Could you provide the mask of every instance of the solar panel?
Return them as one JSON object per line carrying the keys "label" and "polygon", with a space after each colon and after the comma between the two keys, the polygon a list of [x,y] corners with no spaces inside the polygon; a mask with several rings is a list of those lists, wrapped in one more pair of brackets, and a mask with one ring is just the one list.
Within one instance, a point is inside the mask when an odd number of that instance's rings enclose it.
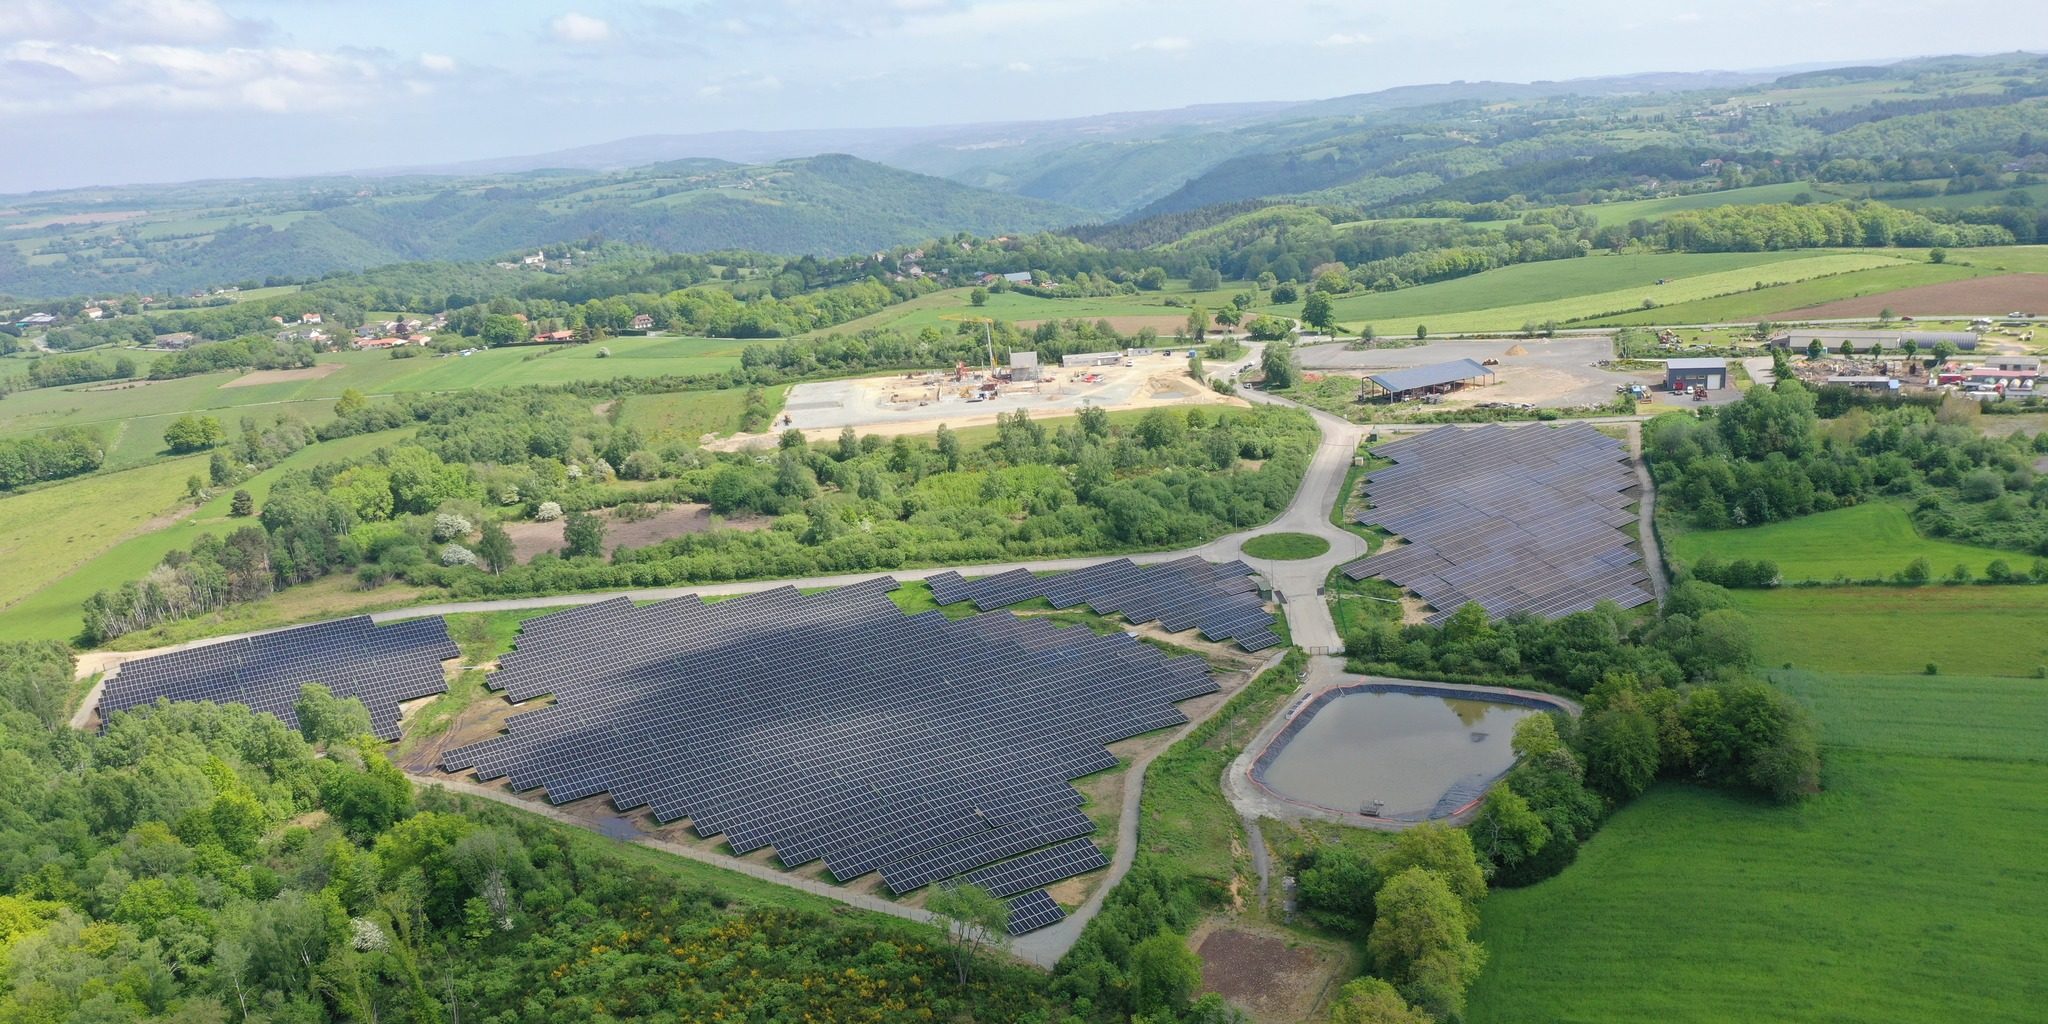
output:
{"label": "solar panel", "polygon": [[1010,901],[1009,905],[1010,911],[1007,930],[1012,935],[1021,935],[1059,922],[1065,918],[1065,912],[1043,889],[1029,892]]}
{"label": "solar panel", "polygon": [[1437,609],[1429,621],[1440,623],[1465,604],[1476,603],[1494,618],[1521,612],[1553,617],[1587,609],[1606,599],[1630,608],[1651,601],[1639,555],[1622,529],[1633,522],[1635,476],[1622,443],[1583,423],[1562,428],[1489,426],[1470,430],[1447,427],[1384,444],[1375,451],[1395,463],[1371,474],[1364,488],[1373,505],[1356,521],[1385,528],[1407,541],[1341,567],[1352,580],[1378,575],[1414,592]]}
{"label": "solar panel", "polygon": [[103,730],[115,714],[160,700],[235,703],[275,716],[297,729],[296,706],[302,685],[319,682],[339,697],[360,699],[370,714],[374,733],[387,741],[399,738],[399,704],[447,691],[443,662],[461,656],[440,617],[425,617],[379,628],[366,615],[356,617],[229,640],[127,662],[103,686],[100,709]]}
{"label": "solar panel", "polygon": [[1078,839],[981,869],[965,876],[964,881],[981,887],[996,897],[1006,898],[1025,891],[1108,866],[1109,860],[1090,840]]}
{"label": "solar panel", "polygon": [[1171,633],[1196,628],[1210,641],[1237,640],[1247,650],[1259,650],[1278,642],[1268,628],[1277,620],[1264,606],[1248,565],[1239,560],[1213,565],[1194,555],[1166,563],[1142,567],[1125,558],[1041,577],[1020,569],[970,581],[949,570],[928,579],[935,601],[942,606],[968,600],[983,612],[1042,597],[1059,609],[1085,605],[1101,615],[1121,615],[1132,623],[1158,622]]}
{"label": "solar panel", "polygon": [[[517,702],[552,693],[552,705],[512,716],[503,735],[446,752],[443,769],[506,779],[516,791],[542,787],[556,804],[606,792],[621,810],[646,806],[660,822],[687,821],[700,836],[723,835],[739,853],[771,847],[785,867],[819,860],[842,882],[875,870],[896,894],[1026,855],[1013,871],[1039,876],[1056,867],[1086,871],[1087,856],[1071,843],[1095,830],[1070,780],[1115,765],[1106,743],[1187,720],[1172,704],[1217,689],[1202,658],[1169,656],[1123,633],[1107,634],[999,612],[953,620],[936,611],[905,616],[889,598],[897,582],[883,578],[813,595],[785,587],[707,605],[692,596],[646,606],[611,600],[530,620],[490,681]],[[986,584],[940,578],[934,591]],[[1055,843],[1059,858],[1029,856]]]}

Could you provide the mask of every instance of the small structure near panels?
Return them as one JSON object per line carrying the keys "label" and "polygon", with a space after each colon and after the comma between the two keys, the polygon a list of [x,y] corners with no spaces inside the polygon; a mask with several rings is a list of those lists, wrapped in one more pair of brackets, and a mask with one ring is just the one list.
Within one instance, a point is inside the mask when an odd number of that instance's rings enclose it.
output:
{"label": "small structure near panels", "polygon": [[1636,478],[1622,443],[1584,423],[1558,428],[1489,426],[1473,429],[1446,427],[1382,445],[1376,451],[1396,464],[1371,474],[1365,488],[1373,506],[1356,518],[1361,524],[1381,526],[1408,541],[1342,567],[1349,578],[1383,577],[1417,594],[1437,610],[1429,620],[1439,624],[1466,603],[1476,603],[1495,619],[1520,612],[1552,617],[1589,609],[1604,600],[1629,608],[1652,601],[1640,555],[1623,529],[1634,520]]}
{"label": "small structure near panels", "polygon": [[1461,359],[1448,362],[1391,370],[1369,375],[1365,380],[1378,388],[1381,395],[1395,401],[1458,390],[1468,386],[1482,386],[1496,383],[1497,378],[1493,370],[1470,359]]}

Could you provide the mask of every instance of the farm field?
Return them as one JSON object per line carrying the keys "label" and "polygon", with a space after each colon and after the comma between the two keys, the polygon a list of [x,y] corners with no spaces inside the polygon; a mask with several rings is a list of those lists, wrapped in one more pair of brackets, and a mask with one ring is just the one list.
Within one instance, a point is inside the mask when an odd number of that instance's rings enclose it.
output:
{"label": "farm field", "polygon": [[246,375],[243,371],[229,371],[113,389],[89,385],[18,392],[0,404],[0,434],[73,425],[99,425],[108,432],[115,464],[135,464],[162,452],[162,428],[175,416],[189,411],[238,416],[240,411],[289,411],[315,423],[327,418],[333,400],[351,388],[368,395],[565,383],[572,381],[714,373],[738,367],[745,340],[647,336],[611,339],[596,345],[510,348],[480,351],[470,357],[425,355],[405,360],[374,352],[325,353],[319,357],[320,364],[339,364],[341,370],[246,386],[228,386]]}
{"label": "farm field", "polygon": [[1814,193],[1814,186],[1809,182],[1789,182],[1717,191],[1612,203],[1595,204],[1584,208],[1594,214],[1600,226],[1624,225],[1635,219],[1658,219],[1678,212],[1732,205],[1791,202],[1799,193]]}
{"label": "farm field", "polygon": [[1974,576],[1981,577],[1988,563],[1999,558],[2023,573],[2031,563],[2031,556],[1920,536],[1903,505],[1889,501],[1868,503],[1755,527],[1708,531],[1661,526],[1665,547],[1678,561],[1690,563],[1710,553],[1724,560],[1767,559],[1776,562],[1785,581],[1888,578],[1919,556],[1928,559],[1938,577],[1960,563],[1969,566]]}
{"label": "farm field", "polygon": [[1387,336],[1404,336],[1421,323],[1438,333],[1520,329],[1527,322],[1590,320],[1639,308],[1646,298],[1655,300],[1660,307],[1745,290],[1761,280],[1767,285],[1893,264],[1895,258],[1867,254],[1804,250],[1772,253],[1667,254],[1602,255],[1500,268],[1460,279],[1391,292],[1349,296],[1335,301],[1336,316],[1349,329],[1371,322]]}
{"label": "farm field", "polygon": [[[1225,282],[1225,288],[1199,292],[1188,290],[1185,281],[1173,281],[1165,290],[1125,295],[1079,298],[1047,299],[1010,291],[989,293],[986,304],[978,308],[969,303],[970,288],[953,288],[919,297],[863,317],[799,337],[815,338],[833,334],[852,334],[868,328],[885,328],[913,333],[929,325],[948,332],[957,328],[958,323],[943,317],[987,317],[1010,322],[1076,318],[1090,320],[1102,318],[1174,316],[1184,321],[1190,305],[1198,304],[1213,312],[1239,293],[1253,288],[1247,282]],[[1164,304],[1171,297],[1185,304],[1176,308]]]}
{"label": "farm field", "polygon": [[[649,439],[667,437],[693,444],[706,434],[729,434],[735,431],[745,408],[746,389],[732,389],[629,396],[620,400],[616,420],[620,425],[634,427]],[[789,385],[778,385],[762,389],[772,414],[780,410]]]}
{"label": "farm field", "polygon": [[2048,875],[2028,838],[2048,809],[2048,686],[2029,680],[1798,675],[1783,683],[1814,706],[1824,737],[1823,793],[1796,807],[1780,807],[1692,787],[1662,784],[1614,816],[1562,876],[1529,888],[1495,892],[1485,902],[1481,935],[1492,956],[1471,994],[1470,1022],[1721,1021],[2037,1020],[2048,980],[2035,966],[2048,954],[2048,939],[2036,925],[2048,912]]}
{"label": "farm field", "polygon": [[2048,274],[2001,274],[1982,272],[1968,280],[1959,280],[1849,298],[1775,315],[1770,319],[1876,317],[1887,309],[1901,315],[1915,315],[1963,313],[1997,316],[2012,310],[2031,312],[2048,311]]}
{"label": "farm field", "polygon": [[[1874,317],[1887,306],[1902,314],[1960,312],[1968,309],[1914,309],[1912,292],[1937,288],[1971,288],[1977,279],[1994,277],[1995,271],[1952,263],[1940,264],[1922,263],[1895,263],[1849,273],[1750,290],[1599,319],[1593,323],[1606,326],[1641,326],[1683,323],[1748,323],[1763,319],[1790,320],[1856,316]],[[1835,308],[1853,303],[1870,306],[1868,312],[1830,312]]]}
{"label": "farm field", "polygon": [[1735,607],[1749,615],[1758,638],[1759,660],[1772,667],[1789,664],[1797,669],[1865,673],[1918,673],[1931,661],[1944,673],[1998,676],[2030,676],[2038,665],[2048,664],[2048,585],[1948,586],[1933,584],[1920,587],[1830,587],[1732,591]]}
{"label": "farm field", "polygon": [[167,460],[147,467],[94,475],[0,498],[0,564],[7,568],[0,576],[0,609],[4,609],[106,550],[127,535],[145,528],[180,501],[189,475],[205,472],[206,455]]}
{"label": "farm field", "polygon": [[[0,612],[0,638],[73,640],[82,628],[81,606],[95,591],[143,577],[171,551],[187,547],[204,534],[224,535],[243,523],[227,515],[232,489],[221,492],[187,516],[152,531],[129,537],[54,572],[46,566],[35,585],[22,588]],[[311,445],[240,485],[261,503],[278,477],[288,470],[362,455],[409,435],[409,430],[362,435]],[[175,468],[176,486],[169,502],[152,507],[159,512],[183,494],[183,480],[193,472],[205,472],[206,456],[201,455],[130,472],[148,474]],[[86,488],[129,474],[113,474],[91,477],[62,486]],[[107,498],[106,507],[125,511],[129,508]],[[118,533],[107,536],[103,544],[119,539]],[[83,502],[86,490],[73,495]],[[11,518],[6,528],[16,529]]]}

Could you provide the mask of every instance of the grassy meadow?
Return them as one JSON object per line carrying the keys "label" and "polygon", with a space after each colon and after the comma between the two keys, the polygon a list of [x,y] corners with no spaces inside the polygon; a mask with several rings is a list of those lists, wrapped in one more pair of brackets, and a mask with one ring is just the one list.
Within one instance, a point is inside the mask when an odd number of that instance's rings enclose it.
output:
{"label": "grassy meadow", "polygon": [[0,498],[0,564],[7,568],[0,576],[0,623],[5,621],[5,609],[107,550],[126,537],[148,528],[160,515],[175,508],[185,492],[188,476],[206,473],[206,455],[185,457],[125,471],[98,474]]}
{"label": "grassy meadow", "polygon": [[[16,583],[16,573],[5,574],[10,603],[0,610],[0,638],[73,640],[82,629],[81,604],[98,590],[143,577],[171,551],[187,547],[204,534],[225,535],[244,523],[229,516],[230,489],[217,495],[187,515],[148,532],[136,532],[142,522],[121,531],[117,524],[97,533],[98,547],[88,540],[75,545],[73,558],[43,558],[35,547],[17,560],[35,572],[26,585]],[[111,515],[149,518],[177,505],[186,475],[205,472],[206,458],[203,454],[122,473],[90,476],[0,501],[0,527],[7,531],[21,530],[23,508],[10,510],[10,503],[27,499],[67,503],[67,508],[96,509],[103,505]],[[404,438],[410,431],[389,431],[314,444],[239,485],[262,503],[276,479],[287,470],[359,456]],[[160,474],[175,480],[167,500],[154,506],[134,498],[116,499],[107,495],[109,481]]]}
{"label": "grassy meadow", "polygon": [[1660,523],[1660,536],[1667,551],[1679,562],[1691,563],[1710,553],[1724,560],[1767,559],[1777,563],[1785,582],[1879,579],[1889,578],[1919,556],[1927,558],[1938,578],[1960,563],[1980,579],[1990,561],[2001,559],[2016,570],[2024,573],[2033,560],[2024,554],[1964,544],[1919,535],[1903,505],[1883,500],[1754,527],[1699,531]]}
{"label": "grassy meadow", "polygon": [[1750,617],[1758,637],[1759,661],[1771,667],[1789,664],[1797,669],[1864,673],[1917,673],[1932,661],[1941,672],[1995,676],[2030,676],[2038,665],[2048,665],[2048,586],[1930,585],[1918,587],[1831,587],[1733,591],[1735,606]]}
{"label": "grassy meadow", "polygon": [[1897,257],[1865,253],[1802,250],[1770,253],[1652,254],[1602,255],[1506,267],[1459,279],[1385,293],[1370,293],[1341,297],[1333,304],[1339,321],[1350,330],[1370,322],[1385,336],[1405,336],[1421,323],[1436,333],[1519,330],[1525,323],[1570,322],[1624,314],[1651,300],[1661,307],[1744,291],[1761,282],[1766,286],[1899,264]]}
{"label": "grassy meadow", "polygon": [[2037,823],[2048,817],[2048,684],[2030,680],[1787,674],[1782,684],[1813,707],[1824,731],[1824,792],[1797,807],[1781,807],[1689,786],[1662,784],[1614,816],[1562,876],[1529,888],[1496,892],[1486,900],[1481,933],[1492,958],[1472,991],[1469,1019],[1476,1024],[1616,1021],[2033,1021],[2048,998],[2048,976],[2037,968],[2048,952],[2048,870],[2035,854]]}

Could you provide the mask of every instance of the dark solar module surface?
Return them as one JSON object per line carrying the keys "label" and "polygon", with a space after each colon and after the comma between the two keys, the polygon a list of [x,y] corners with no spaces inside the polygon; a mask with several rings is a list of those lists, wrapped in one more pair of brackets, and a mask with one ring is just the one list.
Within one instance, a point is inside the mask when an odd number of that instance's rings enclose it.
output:
{"label": "dark solar module surface", "polygon": [[1587,609],[1606,599],[1630,608],[1652,600],[1640,559],[1624,530],[1633,520],[1635,477],[1622,442],[1581,423],[1561,428],[1488,426],[1469,430],[1447,427],[1378,446],[1376,453],[1396,463],[1370,475],[1365,490],[1373,506],[1356,521],[1385,528],[1408,541],[1342,567],[1352,580],[1379,576],[1415,592],[1437,609],[1430,621],[1441,622],[1467,602],[1477,603],[1495,618],[1523,611],[1551,618]]}
{"label": "dark solar module surface", "polygon": [[705,606],[693,596],[639,608],[621,598],[530,620],[490,681],[517,701],[552,693],[553,706],[512,716],[505,735],[447,752],[443,768],[508,779],[515,790],[544,787],[555,803],[607,792],[621,810],[647,806],[661,822],[687,819],[699,835],[723,835],[739,853],[770,847],[787,867],[819,860],[842,882],[875,870],[895,894],[990,867],[1011,895],[1095,868],[1085,839],[1094,829],[1070,780],[1116,765],[1104,744],[1187,720],[1172,704],[1217,689],[1202,658],[1173,658],[1120,632],[1104,635],[1002,613],[951,621],[937,611],[905,616],[887,595],[898,585],[886,578],[813,595],[783,587]]}
{"label": "dark solar module surface", "polygon": [[1208,640],[1235,640],[1248,652],[1275,645],[1279,640],[1269,629],[1276,617],[1264,608],[1249,567],[1239,560],[1213,565],[1194,555],[1171,562],[1144,567],[1123,558],[1044,577],[1019,569],[971,581],[950,570],[928,578],[935,601],[942,606],[968,600],[983,612],[1042,597],[1060,609],[1084,605],[1102,615],[1119,614],[1134,623],[1158,622],[1171,633],[1197,627]]}
{"label": "dark solar module surface", "polygon": [[1009,934],[1019,935],[1058,923],[1065,917],[1065,912],[1043,889],[1029,892],[1010,901]]}
{"label": "dark solar module surface", "polygon": [[100,705],[103,726],[116,713],[160,700],[241,703],[298,727],[294,708],[304,683],[324,683],[336,696],[360,698],[370,713],[375,733],[386,740],[398,739],[399,703],[447,691],[442,662],[460,656],[440,617],[426,617],[379,628],[366,615],[215,643],[125,663],[105,685]]}

